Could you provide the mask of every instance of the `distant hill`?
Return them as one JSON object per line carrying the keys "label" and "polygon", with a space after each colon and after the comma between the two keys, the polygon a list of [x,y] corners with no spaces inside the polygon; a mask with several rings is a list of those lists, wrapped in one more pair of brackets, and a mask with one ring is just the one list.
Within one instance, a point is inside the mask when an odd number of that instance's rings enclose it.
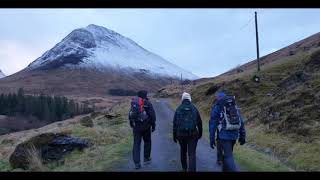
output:
{"label": "distant hill", "polygon": [[[288,46],[271,53],[260,58],[260,65],[262,66],[273,63],[285,57],[289,57],[299,53],[302,52],[306,52],[313,48],[320,47],[320,32],[294,43]],[[238,73],[244,71],[255,69],[257,68],[257,63],[256,59],[252,61],[251,61],[240,66],[230,71],[224,73],[220,76],[226,75],[230,75]]]}
{"label": "distant hill", "polygon": [[[214,96],[216,92],[223,90],[229,95],[235,96],[238,104],[245,119],[245,123],[247,128],[248,142],[259,148],[269,148],[278,157],[295,169],[312,170],[320,171],[319,167],[320,159],[318,155],[320,140],[320,43],[320,33],[314,35],[263,57],[261,62],[262,65],[260,74],[256,72],[256,62],[253,61],[239,67],[242,71],[233,70],[213,78],[199,79],[187,85],[182,88],[181,85],[171,85],[161,89],[158,94],[160,97],[171,97],[180,98],[182,91],[191,92],[192,100],[202,113],[205,120],[209,119],[212,105],[214,101]],[[258,83],[253,80],[254,75],[260,75],[260,82]]]}

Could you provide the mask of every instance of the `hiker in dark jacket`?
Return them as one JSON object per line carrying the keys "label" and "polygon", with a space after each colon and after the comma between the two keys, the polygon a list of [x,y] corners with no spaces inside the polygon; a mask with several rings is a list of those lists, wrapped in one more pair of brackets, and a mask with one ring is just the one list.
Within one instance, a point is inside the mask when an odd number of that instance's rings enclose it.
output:
{"label": "hiker in dark jacket", "polygon": [[130,125],[133,130],[134,139],[133,148],[133,159],[135,164],[135,168],[137,169],[141,168],[140,159],[141,140],[143,139],[144,143],[144,163],[148,163],[151,162],[151,132],[155,132],[155,127],[156,117],[155,112],[152,105],[149,101],[147,97],[147,91],[139,91],[138,93],[138,97],[143,99],[143,105],[142,105],[147,115],[146,121],[145,119],[142,123],[142,121],[138,121],[136,118],[132,117],[131,113],[129,113],[129,119]]}
{"label": "hiker in dark jacket", "polygon": [[[202,137],[202,121],[199,113],[197,109],[191,102],[191,96],[187,93],[183,93],[182,98],[182,102],[180,106],[176,110],[174,115],[173,124],[173,139],[176,144],[179,140],[180,148],[180,155],[183,171],[196,171],[196,149],[198,140]],[[187,153],[188,155],[189,162],[187,165]]]}
{"label": "hiker in dark jacket", "polygon": [[[237,128],[233,129],[227,129],[227,122],[224,117],[225,112],[224,109],[227,103],[232,97],[227,96],[222,92],[220,92],[220,96],[223,96],[223,98],[219,99],[216,104],[212,107],[211,118],[209,122],[210,141],[210,145],[214,150],[215,142],[215,134],[217,129],[219,136],[219,140],[223,153],[223,171],[237,171],[233,156],[233,148],[237,138],[241,146],[242,145],[245,144],[246,134],[244,126],[243,119],[240,112],[238,108],[234,108],[238,118],[234,118],[239,121],[240,124],[237,124]],[[230,126],[230,121],[228,121],[228,122]]]}

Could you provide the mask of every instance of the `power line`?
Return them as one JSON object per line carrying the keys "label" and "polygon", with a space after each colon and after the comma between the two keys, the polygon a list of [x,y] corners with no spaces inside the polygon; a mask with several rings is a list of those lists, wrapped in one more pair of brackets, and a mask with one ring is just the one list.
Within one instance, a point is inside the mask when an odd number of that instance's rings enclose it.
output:
{"label": "power line", "polygon": [[250,24],[250,22],[255,18],[253,17],[249,19],[249,20],[245,25],[240,28],[240,31]]}
{"label": "power line", "polygon": [[[253,15],[247,22],[246,24],[240,27],[240,31],[244,29],[246,27],[252,22],[255,17]],[[259,12],[260,15],[264,13],[261,13],[265,11],[264,9],[260,10],[255,12]]]}
{"label": "power line", "polygon": [[[253,15],[244,25],[240,26],[239,30],[236,31],[238,32],[244,30],[253,20],[255,18]],[[229,38],[233,39],[233,37],[234,37],[236,33],[227,33],[230,35],[226,38],[231,39]],[[237,29],[239,28],[234,28]]]}

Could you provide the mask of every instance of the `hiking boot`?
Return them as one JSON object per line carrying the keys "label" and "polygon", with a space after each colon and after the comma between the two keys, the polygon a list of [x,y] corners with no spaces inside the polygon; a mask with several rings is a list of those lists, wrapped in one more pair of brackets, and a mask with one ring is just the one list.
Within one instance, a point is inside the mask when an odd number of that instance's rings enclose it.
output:
{"label": "hiking boot", "polygon": [[140,169],[141,168],[141,164],[139,163],[140,164],[135,164],[135,169]]}
{"label": "hiking boot", "polygon": [[223,162],[221,161],[223,160],[217,160],[217,164],[220,166],[221,166]]}
{"label": "hiking boot", "polygon": [[144,163],[146,163],[146,164],[151,162],[151,158],[150,157],[148,158],[144,158]]}

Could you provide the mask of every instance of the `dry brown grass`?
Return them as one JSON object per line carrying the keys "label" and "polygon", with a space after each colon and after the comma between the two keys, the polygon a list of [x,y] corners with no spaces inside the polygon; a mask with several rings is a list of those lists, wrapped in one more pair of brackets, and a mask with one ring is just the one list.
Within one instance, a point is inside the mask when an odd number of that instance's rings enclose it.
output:
{"label": "dry brown grass", "polygon": [[[225,75],[210,79],[206,79],[192,87],[191,95],[195,104],[199,109],[204,120],[208,120],[210,114],[214,93],[208,94],[206,93],[209,88],[218,83],[224,82],[224,84],[220,89],[236,96],[246,122],[248,141],[261,149],[270,148],[276,157],[281,159],[294,169],[299,170],[314,170],[319,171],[319,134],[319,115],[318,111],[319,107],[320,87],[318,58],[314,58],[320,51],[320,47],[313,49],[290,56],[279,59],[263,66],[261,73],[260,71],[261,83],[254,83],[251,78],[257,72],[251,71],[229,75]],[[252,154],[252,161],[249,159],[246,160],[239,158],[248,165],[259,164],[255,162],[255,158],[260,159],[264,159],[257,155],[257,157],[251,152],[244,149],[240,149],[242,153]],[[304,80],[295,79],[297,71],[309,77]],[[311,61],[315,63],[312,67],[307,63]],[[205,122],[205,129],[208,122]],[[278,167],[273,165],[269,167]],[[280,84],[288,84],[283,86]],[[170,93],[170,89],[166,90]]]}
{"label": "dry brown grass", "polygon": [[[71,128],[80,123],[80,119],[84,117],[90,115],[88,114],[84,115],[77,116],[73,118],[62,121],[56,122],[42,127],[37,129],[33,129],[16,132],[3,135],[0,136],[0,159],[7,160],[12,152],[13,152],[17,145],[30,138],[38,135],[44,132],[51,132],[56,133],[61,132],[66,134],[70,134],[72,133]],[[128,100],[128,97],[98,97],[100,96],[94,97],[89,97],[71,96],[70,98],[74,99],[78,101],[83,101],[93,99],[102,99],[101,106],[101,111],[104,112],[108,111],[109,109],[117,104],[121,103]],[[9,141],[13,143],[8,144],[2,142],[6,142]]]}
{"label": "dry brown grass", "polygon": [[37,129],[33,129],[17,132],[4,135],[0,136],[0,142],[8,141],[13,142],[9,144],[1,143],[0,146],[0,159],[8,159],[12,152],[13,152],[17,145],[35,136],[42,134],[43,132],[47,132],[47,133],[51,132],[56,133],[66,130],[67,127],[74,126],[74,124],[79,124],[80,119],[87,115],[80,115],[82,116],[77,116],[71,119],[70,119],[63,121],[53,123],[43,127]]}
{"label": "dry brown grass", "polygon": [[34,145],[31,145],[29,149],[26,150],[27,159],[29,167],[29,170],[32,171],[43,171],[45,170],[45,166],[44,168],[42,161],[43,162],[41,157],[41,153],[38,151]]}
{"label": "dry brown grass", "polygon": [[82,118],[81,117],[80,123],[82,126],[89,127],[93,127],[94,125],[92,120],[90,116],[86,116]]}
{"label": "dry brown grass", "polygon": [[[127,122],[127,114],[130,103],[127,101],[124,103],[119,103],[111,109],[112,113],[121,115],[111,119],[109,119],[104,116],[104,112],[99,113],[96,117],[92,118],[95,127],[85,127],[80,124],[80,119],[87,115],[80,116],[67,120],[54,123],[38,129],[18,132],[0,136],[0,170],[4,170],[10,167],[8,160],[17,145],[33,137],[46,132],[62,133],[81,138],[88,139],[94,145],[81,151],[75,151],[65,157],[64,163],[58,165],[54,163],[42,165],[35,149],[30,151],[30,161],[32,165],[32,171],[103,171],[114,168],[121,161],[123,161],[132,146],[131,142],[131,133],[130,128]],[[109,110],[104,111],[109,113]]]}
{"label": "dry brown grass", "polygon": [[86,69],[69,69],[59,68],[57,69],[47,70],[39,71],[39,70],[27,72],[28,71],[22,71],[5,78],[0,79],[0,93],[16,92],[20,87],[24,88],[26,94],[40,94],[42,93],[50,95],[81,96],[87,97],[100,96],[108,96],[108,89],[119,88],[117,89],[139,90],[142,88],[150,91],[156,91],[171,81],[167,78],[157,78],[142,74],[132,74],[111,70],[107,70],[104,72]]}

